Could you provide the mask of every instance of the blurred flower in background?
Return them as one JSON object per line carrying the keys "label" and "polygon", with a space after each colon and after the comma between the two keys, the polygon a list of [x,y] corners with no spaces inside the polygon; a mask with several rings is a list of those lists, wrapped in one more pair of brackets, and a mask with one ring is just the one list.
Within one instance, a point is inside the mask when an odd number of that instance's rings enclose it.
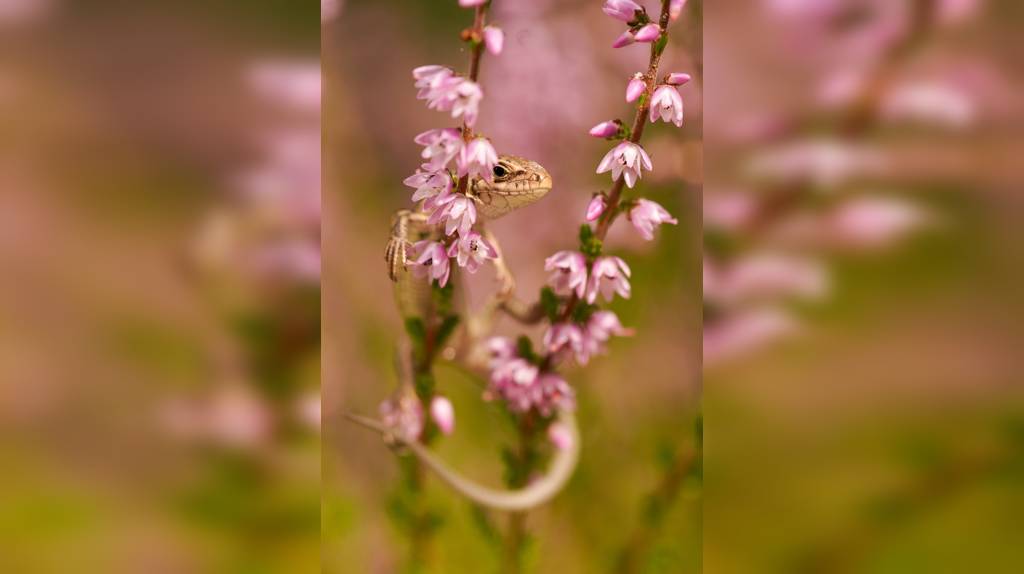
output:
{"label": "blurred flower in background", "polygon": [[706,459],[704,566],[712,572],[942,572],[1012,571],[1021,567],[1011,548],[1022,542],[1004,508],[1020,503],[1023,405],[1013,353],[1020,333],[1002,317],[1021,303],[999,284],[1022,279],[1011,263],[1020,253],[1005,242],[1020,243],[1008,210],[1019,216],[1012,168],[996,158],[1014,154],[1021,124],[1020,106],[1005,104],[1020,79],[1013,31],[1003,19],[1022,15],[1013,2],[940,0],[764,0],[710,3],[705,20],[708,90],[707,186],[704,196],[704,416],[714,440]]}
{"label": "blurred flower in background", "polygon": [[0,260],[5,280],[0,299],[0,456],[1,572],[58,572],[72,568],[91,572],[316,571],[319,567],[319,438],[320,116],[319,31],[313,5],[274,0],[244,7],[220,3],[138,3],[1,0],[0,11]]}

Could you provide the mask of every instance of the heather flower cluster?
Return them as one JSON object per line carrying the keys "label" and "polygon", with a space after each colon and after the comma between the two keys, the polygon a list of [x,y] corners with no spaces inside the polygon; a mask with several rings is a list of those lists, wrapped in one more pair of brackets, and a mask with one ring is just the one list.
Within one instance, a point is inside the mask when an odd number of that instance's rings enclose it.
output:
{"label": "heather flower cluster", "polygon": [[574,408],[574,393],[566,381],[556,373],[544,370],[538,364],[539,358],[529,347],[527,339],[520,340],[524,343],[518,346],[507,338],[495,337],[488,342],[488,350],[490,354],[490,385],[485,398],[500,398],[512,412],[522,414],[533,410],[545,417],[549,417],[559,410]]}
{"label": "heather flower cluster", "polygon": [[[427,108],[449,113],[453,119],[461,119],[462,126],[427,130],[414,138],[415,143],[423,147],[421,154],[423,161],[418,170],[403,182],[415,190],[411,199],[419,204],[419,209],[428,215],[428,224],[440,226],[445,240],[416,244],[411,262],[417,275],[428,276],[442,287],[448,283],[452,262],[474,274],[486,261],[497,258],[497,250],[483,237],[472,229],[479,219],[475,200],[465,193],[468,181],[473,178],[493,179],[494,168],[498,161],[497,152],[487,138],[477,135],[473,131],[484,94],[478,83],[473,79],[458,74],[450,68],[438,65],[428,65],[413,69],[414,86],[418,89],[417,98],[426,101]],[[469,41],[483,46],[493,55],[501,54],[505,36],[500,28],[489,25],[470,35]],[[483,3],[460,1],[462,7],[474,7]]]}
{"label": "heather flower cluster", "polygon": [[[488,261],[499,257],[496,248],[480,233],[474,229],[479,216],[475,200],[465,192],[472,178],[492,179],[498,156],[490,141],[474,132],[484,92],[474,77],[465,76],[446,66],[426,65],[415,68],[412,73],[417,99],[423,100],[429,109],[445,113],[462,123],[457,126],[430,129],[415,136],[414,142],[421,147],[422,162],[416,172],[405,179],[404,184],[414,190],[411,199],[427,217],[427,223],[439,229],[442,240],[419,240],[407,250],[407,261],[413,275],[444,288],[450,280],[454,265],[473,274]],[[452,433],[456,422],[451,401],[432,392],[426,398],[407,393],[383,403],[381,413],[385,423],[399,429],[411,440],[422,439],[425,428],[421,399],[430,402],[429,415],[443,435]],[[464,37],[478,59],[481,49],[498,56],[504,48],[504,32],[493,24],[468,30]],[[476,9],[487,4],[481,0],[459,0],[459,6]]]}
{"label": "heather flower cluster", "polygon": [[[597,173],[611,173],[613,187],[611,192],[594,194],[586,209],[585,224],[581,227],[579,249],[558,251],[545,260],[545,270],[549,272],[547,286],[542,290],[541,300],[549,325],[543,337],[541,353],[536,354],[525,337],[515,344],[506,339],[491,340],[491,371],[489,395],[504,400],[512,412],[523,413],[530,411],[547,418],[554,409],[571,407],[571,391],[555,369],[569,360],[585,366],[593,357],[604,353],[612,337],[632,335],[614,312],[600,306],[631,295],[631,268],[621,257],[603,253],[603,241],[608,229],[618,216],[624,214],[642,238],[651,241],[660,225],[679,223],[667,210],[654,201],[641,197],[626,199],[620,197],[625,188],[634,189],[645,171],[653,170],[653,160],[639,142],[639,124],[662,121],[680,127],[683,120],[683,100],[677,88],[691,79],[687,73],[671,73],[656,82],[657,66],[652,58],[651,71],[635,73],[626,83],[626,102],[635,104],[637,117],[631,129],[618,119],[603,121],[589,131],[589,135],[617,142],[599,162]],[[665,45],[665,29],[648,15],[644,6],[631,0],[607,0],[602,7],[605,14],[627,25],[627,29],[613,45],[619,47],[635,43],[653,43],[652,52],[660,55]],[[684,2],[671,2],[668,11],[659,21],[672,21],[679,15]]]}

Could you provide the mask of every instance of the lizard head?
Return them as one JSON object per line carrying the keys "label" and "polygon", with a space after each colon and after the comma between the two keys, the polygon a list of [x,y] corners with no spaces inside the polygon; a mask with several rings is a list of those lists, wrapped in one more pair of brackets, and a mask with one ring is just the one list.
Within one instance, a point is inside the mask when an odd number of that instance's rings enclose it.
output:
{"label": "lizard head", "polygon": [[473,182],[472,192],[478,199],[478,210],[489,219],[494,219],[535,202],[543,197],[552,189],[552,179],[544,167],[533,161],[515,156],[501,155],[493,170],[493,182],[478,179]]}

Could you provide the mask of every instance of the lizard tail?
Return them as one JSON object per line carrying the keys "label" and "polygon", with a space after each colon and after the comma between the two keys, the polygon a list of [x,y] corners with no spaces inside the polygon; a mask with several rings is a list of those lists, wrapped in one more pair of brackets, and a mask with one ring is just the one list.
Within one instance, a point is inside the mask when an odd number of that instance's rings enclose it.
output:
{"label": "lizard tail", "polygon": [[[568,431],[571,441],[565,448],[557,450],[549,466],[547,473],[524,488],[515,490],[491,488],[480,484],[457,472],[418,441],[398,441],[403,445],[426,466],[451,488],[476,503],[495,510],[510,512],[528,510],[546,503],[562,490],[572,475],[578,463],[580,444],[579,432],[574,413],[567,411],[561,411],[558,418]],[[389,429],[379,421],[354,414],[345,414],[350,420],[382,434],[389,434]]]}

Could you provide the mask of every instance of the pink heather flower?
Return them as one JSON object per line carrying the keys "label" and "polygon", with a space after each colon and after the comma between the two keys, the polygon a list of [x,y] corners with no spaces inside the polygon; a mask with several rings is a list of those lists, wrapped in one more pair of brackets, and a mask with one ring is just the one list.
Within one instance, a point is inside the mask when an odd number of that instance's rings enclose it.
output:
{"label": "pink heather flower", "polygon": [[637,72],[630,80],[627,85],[626,94],[626,102],[634,102],[646,89],[646,85],[643,73]]}
{"label": "pink heather flower", "polygon": [[282,276],[296,281],[308,283],[319,283],[321,276],[321,246],[318,241],[313,241],[305,238],[295,237],[264,246],[252,253],[251,259],[255,271],[261,275],[274,276]]}
{"label": "pink heather flower", "polygon": [[497,153],[487,138],[477,137],[461,149],[457,162],[459,176],[479,176],[489,181],[493,180],[493,169],[498,160]]}
{"label": "pink heather flower", "polygon": [[400,439],[407,442],[418,439],[422,432],[424,420],[422,405],[418,399],[412,394],[403,394],[399,396],[390,398],[381,403],[379,410],[382,421],[387,427],[397,434]]}
{"label": "pink heather flower", "polygon": [[592,199],[588,205],[586,212],[586,221],[591,222],[596,221],[603,213],[607,207],[605,196],[602,194],[597,194]]}
{"label": "pink heather flower", "polygon": [[635,35],[630,31],[628,30],[624,32],[613,42],[612,47],[615,48],[619,48],[627,46],[633,44],[636,40]]}
{"label": "pink heather flower", "polygon": [[595,260],[586,289],[586,299],[588,303],[594,304],[599,292],[606,301],[611,301],[614,293],[618,293],[622,298],[630,298],[631,289],[628,279],[630,275],[630,269],[622,259],[612,256],[602,256]]}
{"label": "pink heather flower", "polygon": [[504,34],[502,30],[495,26],[485,26],[483,30],[483,37],[484,43],[488,51],[493,55],[498,55],[503,51],[504,38]]}
{"label": "pink heather flower", "polygon": [[447,67],[436,65],[419,66],[413,70],[413,76],[415,80],[415,87],[419,89],[417,96],[418,99],[431,99],[431,94],[439,88],[445,81],[454,76],[454,71]]}
{"label": "pink heather flower", "polygon": [[480,6],[484,4],[490,0],[459,0],[459,5],[464,8]]}
{"label": "pink heather flower", "polygon": [[487,348],[491,358],[491,368],[495,368],[497,364],[510,359],[515,356],[516,350],[516,346],[510,339],[503,337],[492,337],[487,342]]}
{"label": "pink heather flower", "polygon": [[754,194],[740,191],[731,191],[719,193],[706,193],[703,198],[703,223],[706,228],[716,228],[733,232],[739,231],[751,222],[757,213],[759,205],[756,201]]}
{"label": "pink heather flower", "polygon": [[537,367],[520,358],[515,358],[501,365],[492,371],[488,395],[501,397],[512,412],[524,413],[534,409],[543,416],[551,416],[557,410],[571,409],[574,405],[574,393],[565,380],[553,373],[540,373]]}
{"label": "pink heather flower", "polygon": [[629,219],[641,236],[648,240],[652,240],[655,227],[663,223],[677,224],[678,222],[671,214],[660,205],[655,202],[645,199],[639,199],[636,204],[629,212]]}
{"label": "pink heather flower", "polygon": [[463,146],[463,142],[460,130],[453,128],[428,130],[416,136],[414,140],[417,144],[425,146],[420,156],[427,161],[421,166],[423,170],[434,172],[445,168],[459,153]]}
{"label": "pink heather flower", "polygon": [[635,41],[640,42],[647,43],[655,41],[661,34],[661,30],[658,24],[654,23],[651,23],[644,26],[637,31],[635,35]]}
{"label": "pink heather flower", "polygon": [[683,85],[687,83],[692,79],[690,74],[673,72],[669,74],[666,79],[666,84],[670,85],[675,86]]}
{"label": "pink heather flower", "polygon": [[447,196],[442,200],[435,200],[436,208],[428,219],[428,223],[432,225],[445,222],[445,235],[452,235],[457,229],[460,235],[467,235],[477,218],[477,212],[474,200],[462,194],[455,193]]}
{"label": "pink heather flower", "polygon": [[646,167],[647,170],[652,170],[653,166],[649,156],[642,147],[637,144],[627,141],[619,144],[605,155],[598,166],[596,173],[602,173],[612,170],[612,181],[617,180],[620,176],[624,177],[627,184],[631,189],[642,175],[642,168]]}
{"label": "pink heather flower", "polygon": [[601,310],[592,314],[586,325],[586,332],[588,337],[602,343],[608,341],[612,335],[617,336],[629,336],[633,334],[633,331],[622,326],[620,321],[614,312],[606,310]]}
{"label": "pink heather flower", "polygon": [[459,266],[465,268],[471,273],[475,273],[486,260],[497,258],[497,251],[477,232],[471,230],[468,234],[461,235],[459,239],[450,245],[447,253],[449,257],[455,258]]}
{"label": "pink heather flower", "polygon": [[455,89],[455,97],[452,109],[452,117],[455,118],[462,116],[467,125],[474,126],[478,114],[480,101],[484,95],[479,85],[469,80],[463,80]]}
{"label": "pink heather flower", "polygon": [[[559,323],[551,326],[545,334],[543,340],[544,345],[550,353],[558,353],[564,349],[567,349],[578,356],[583,352],[584,338],[584,334],[581,328],[577,325],[573,323]],[[585,364],[585,360],[580,362]]]}
{"label": "pink heather flower", "polygon": [[611,311],[604,310],[593,313],[588,321],[583,331],[583,339],[580,351],[577,354],[577,361],[581,364],[586,364],[590,357],[603,353],[605,348],[605,343],[613,336],[628,336],[633,334],[632,330],[624,328],[615,314]]}
{"label": "pink heather flower", "polygon": [[878,248],[890,245],[928,221],[927,214],[916,205],[895,198],[875,197],[864,197],[848,200],[827,218],[825,232],[837,242],[846,246],[860,248]]}
{"label": "pink heather flower", "polygon": [[976,114],[974,103],[963,93],[955,88],[937,83],[920,82],[915,84],[909,84],[892,88],[883,100],[881,107],[881,116],[890,121],[904,121],[953,129],[966,128],[975,120]]}
{"label": "pink heather flower", "polygon": [[[429,83],[421,91],[417,98],[427,100],[428,108],[440,111],[450,111],[453,118],[463,117],[467,124],[471,126],[475,123],[483,93],[478,84],[468,79],[452,75],[451,70],[443,69],[427,76]],[[422,82],[417,82],[418,88]]]}
{"label": "pink heather flower", "polygon": [[259,92],[276,101],[292,107],[296,110],[319,113],[321,108],[322,80],[321,68],[318,62],[294,61],[296,62],[270,60],[256,64],[250,72],[251,80]]}
{"label": "pink heather flower", "polygon": [[548,438],[553,445],[559,450],[566,450],[572,447],[573,441],[572,436],[567,426],[562,423],[554,422],[548,428]]}
{"label": "pink heather flower", "polygon": [[574,291],[578,297],[583,298],[587,282],[587,270],[586,259],[582,253],[571,251],[561,251],[545,259],[545,271],[554,271],[549,278],[548,283],[558,295],[568,295]]}
{"label": "pink heather flower", "polygon": [[794,334],[799,329],[796,321],[785,310],[769,307],[744,310],[738,314],[705,326],[703,336],[703,359],[705,365],[710,365],[754,351],[782,337]]}
{"label": "pink heather flower", "polygon": [[450,275],[450,262],[443,243],[422,240],[413,245],[413,253],[417,255],[415,261],[416,265],[413,269],[414,275],[421,278],[428,277],[432,280],[438,280],[440,287],[445,287]]}
{"label": "pink heather flower", "polygon": [[618,20],[628,23],[636,19],[636,12],[643,10],[642,6],[630,0],[606,0],[601,10],[609,16]]}
{"label": "pink heather flower", "polygon": [[755,177],[786,181],[797,181],[806,180],[818,186],[826,188],[837,186],[857,177],[869,176],[884,168],[885,164],[884,158],[876,149],[843,141],[832,139],[809,139],[779,145],[760,152],[751,159],[747,167],[748,171]]}
{"label": "pink heather flower", "polygon": [[820,262],[802,257],[768,252],[752,254],[740,259],[724,269],[717,270],[709,287],[705,292],[705,300],[728,305],[734,305],[750,301],[773,300],[784,297],[795,297],[805,299],[819,299],[827,293],[829,287],[828,276],[825,269]]}
{"label": "pink heather flower", "polygon": [[666,122],[673,122],[676,126],[681,127],[683,119],[683,102],[681,97],[677,90],[674,86],[665,85],[661,85],[654,92],[651,102],[649,114],[649,118],[652,123],[660,119]]}
{"label": "pink heather flower", "polygon": [[426,200],[423,207],[425,211],[431,211],[441,204],[445,203],[451,193],[453,182],[449,173],[444,170],[435,173],[420,171],[405,179],[403,183],[408,186],[416,189],[412,197],[412,201]]}
{"label": "pink heather flower", "polygon": [[670,21],[674,21],[673,22],[679,18],[686,3],[686,0],[670,0],[669,7],[669,11]]}
{"label": "pink heather flower", "polygon": [[533,385],[539,372],[537,366],[519,357],[513,357],[504,361],[497,362],[492,371],[491,376],[492,382],[498,381],[510,383],[517,386],[526,387]]}
{"label": "pink heather flower", "polygon": [[455,423],[455,416],[452,404],[448,399],[442,396],[436,396],[431,400],[430,413],[432,419],[437,425],[443,434],[450,435],[454,431]]}
{"label": "pink heather flower", "polygon": [[592,136],[602,138],[607,138],[612,137],[619,133],[621,127],[619,123],[615,121],[605,121],[594,126],[588,133]]}

